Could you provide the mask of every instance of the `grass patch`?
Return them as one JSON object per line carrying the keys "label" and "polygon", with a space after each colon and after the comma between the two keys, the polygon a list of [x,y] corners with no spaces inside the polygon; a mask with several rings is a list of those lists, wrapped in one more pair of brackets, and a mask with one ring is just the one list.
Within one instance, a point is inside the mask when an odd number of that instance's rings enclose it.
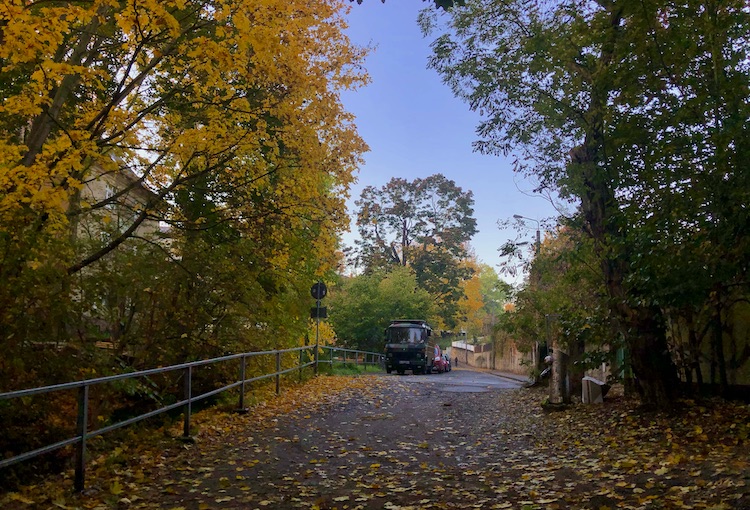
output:
{"label": "grass patch", "polygon": [[333,364],[323,363],[319,364],[319,373],[327,375],[348,376],[364,375],[369,374],[383,373],[384,371],[380,365],[368,365],[349,363],[334,362]]}

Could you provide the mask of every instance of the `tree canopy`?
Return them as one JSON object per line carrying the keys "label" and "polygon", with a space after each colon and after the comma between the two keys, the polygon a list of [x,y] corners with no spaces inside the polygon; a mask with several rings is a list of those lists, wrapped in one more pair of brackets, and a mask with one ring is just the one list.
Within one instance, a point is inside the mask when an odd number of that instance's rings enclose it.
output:
{"label": "tree canopy", "polygon": [[542,2],[519,0],[486,2],[475,0],[453,8],[447,16],[424,14],[422,20],[425,31],[440,31],[430,64],[471,108],[483,114],[475,147],[484,153],[518,153],[516,170],[538,174],[543,185],[553,187],[579,204],[579,214],[573,224],[590,236],[612,309],[625,334],[644,402],[668,406],[679,387],[667,344],[664,315],[668,306],[710,303],[717,288],[747,293],[749,221],[747,211],[748,176],[740,163],[748,154],[748,24],[750,14],[744,1],[730,0],[710,3],[691,1],[676,4],[667,0],[588,2],[573,0]]}
{"label": "tree canopy", "polygon": [[6,353],[3,374],[31,374],[24,358],[32,345],[53,343],[107,357],[95,342],[115,340],[115,354],[157,363],[252,347],[258,342],[270,342],[266,330],[273,325],[276,341],[293,342],[306,330],[308,284],[335,267],[337,234],[348,224],[344,202],[365,145],[340,101],[339,93],[367,82],[362,66],[365,51],[352,45],[344,32],[344,0],[300,1],[147,0],[139,2],[29,2],[14,0],[0,7],[0,279],[0,340]]}
{"label": "tree canopy", "polygon": [[444,321],[450,326],[455,322],[456,305],[462,294],[460,285],[463,280],[471,277],[471,268],[460,263],[468,256],[467,244],[476,231],[476,221],[473,217],[473,196],[471,191],[464,191],[453,182],[439,173],[423,179],[419,178],[410,182],[401,178],[393,178],[382,188],[368,186],[364,188],[359,199],[355,203],[358,208],[357,221],[360,239],[356,241],[358,262],[366,271],[397,266],[411,267],[415,271],[418,283],[432,295],[439,304]]}

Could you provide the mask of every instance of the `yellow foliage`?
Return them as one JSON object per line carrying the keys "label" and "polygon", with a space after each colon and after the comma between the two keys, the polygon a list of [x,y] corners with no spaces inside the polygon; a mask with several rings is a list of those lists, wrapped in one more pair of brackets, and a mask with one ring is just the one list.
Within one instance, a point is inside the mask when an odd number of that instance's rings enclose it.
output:
{"label": "yellow foliage", "polygon": [[[230,216],[272,251],[270,264],[282,270],[291,264],[290,251],[300,232],[318,229],[309,239],[324,265],[335,264],[334,237],[348,225],[344,203],[365,146],[339,99],[340,91],[364,84],[368,78],[360,69],[366,51],[352,46],[344,32],[343,10],[349,7],[341,0],[230,0],[140,0],[134,3],[97,0],[86,3],[31,3],[21,0],[11,0],[0,5],[0,24],[3,28],[0,79],[7,84],[0,106],[0,230],[13,231],[15,225],[28,224],[28,214],[43,218],[41,228],[56,231],[67,228],[67,218],[84,216],[92,206],[75,198],[85,184],[102,177],[102,169],[111,173],[134,171],[160,198],[199,176],[215,175],[218,186],[236,193]],[[258,201],[264,202],[264,210],[257,210]]]}
{"label": "yellow foliage", "polygon": [[308,326],[307,339],[302,340],[301,345],[314,345],[316,340],[316,329],[317,327],[318,343],[320,345],[334,345],[336,337],[335,331],[330,323],[322,319],[317,326],[315,319],[308,319]]}
{"label": "yellow foliage", "polygon": [[471,334],[478,334],[481,332],[484,318],[483,308],[484,304],[481,287],[479,267],[474,257],[464,261],[463,264],[474,269],[474,273],[471,279],[462,282],[462,287],[465,295],[459,304],[462,314],[466,317],[466,321],[463,327]]}

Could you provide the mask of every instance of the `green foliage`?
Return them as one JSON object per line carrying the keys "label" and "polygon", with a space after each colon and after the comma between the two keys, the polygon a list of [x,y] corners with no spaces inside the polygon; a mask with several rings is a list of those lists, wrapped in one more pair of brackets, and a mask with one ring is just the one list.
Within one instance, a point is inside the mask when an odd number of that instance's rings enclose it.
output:
{"label": "green foliage", "polygon": [[[665,336],[664,317],[672,308],[699,310],[713,303],[712,293],[741,285],[746,296],[750,219],[747,210],[749,182],[743,164],[750,148],[746,124],[750,111],[748,32],[750,17],[745,1],[729,0],[711,4],[692,0],[678,5],[665,1],[584,3],[564,0],[553,2],[485,2],[477,0],[452,10],[433,45],[431,64],[458,95],[483,115],[475,148],[486,153],[518,152],[517,170],[535,173],[542,184],[580,203],[579,228],[592,238],[596,263],[608,295],[607,306],[616,314],[632,352],[634,365],[646,398],[667,405],[677,386]],[[442,18],[426,13],[422,19],[425,30],[436,30]]]}
{"label": "green foliage", "polygon": [[371,374],[375,374],[378,372],[382,372],[382,368],[378,365],[368,365],[349,363],[339,363],[335,362],[331,365],[326,363],[321,363],[319,366],[319,372],[328,376],[354,376]]}
{"label": "green foliage", "polygon": [[491,323],[505,312],[504,308],[505,304],[509,302],[513,292],[513,287],[508,283],[501,279],[495,270],[490,265],[482,264],[479,273],[480,288],[483,304],[483,311],[485,315],[485,329],[484,334],[487,334],[486,327],[488,322]]}
{"label": "green foliage", "polygon": [[458,303],[463,296],[460,283],[471,278],[473,271],[471,267],[461,262],[469,256],[465,247],[476,231],[476,221],[473,217],[473,199],[471,191],[465,192],[452,181],[438,173],[423,179],[416,179],[411,182],[395,177],[380,189],[371,186],[365,187],[356,203],[358,208],[357,221],[360,237],[356,243],[358,247],[358,262],[367,272],[379,269],[389,270],[393,266],[407,266],[413,268],[419,285],[433,296],[439,307],[439,313],[445,324],[451,327],[457,323]]}
{"label": "green foliage", "polygon": [[419,287],[413,271],[407,267],[397,266],[389,272],[380,270],[346,279],[342,283],[341,287],[331,292],[329,306],[329,317],[338,338],[336,342],[340,345],[375,352],[383,351],[384,331],[391,320],[402,318],[431,320],[434,316],[434,307],[431,296]]}
{"label": "green foliage", "polygon": [[618,368],[615,357],[621,344],[621,337],[614,328],[610,310],[607,305],[606,292],[597,269],[591,241],[576,230],[562,227],[557,233],[549,233],[531,264],[531,269],[527,283],[516,295],[514,312],[503,315],[498,324],[498,330],[514,339],[520,350],[529,351],[535,342],[546,344],[554,338],[573,357],[572,361],[581,369],[598,367],[606,360],[614,371]]}

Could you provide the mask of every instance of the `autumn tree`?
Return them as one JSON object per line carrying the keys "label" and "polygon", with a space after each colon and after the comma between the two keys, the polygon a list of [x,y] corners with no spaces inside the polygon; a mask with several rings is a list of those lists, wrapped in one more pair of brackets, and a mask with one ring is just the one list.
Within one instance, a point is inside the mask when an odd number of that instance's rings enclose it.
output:
{"label": "autumn tree", "polygon": [[469,337],[477,337],[481,335],[484,318],[483,307],[484,303],[481,291],[481,283],[479,277],[479,268],[475,259],[467,259],[461,264],[468,266],[472,273],[471,277],[461,282],[461,287],[463,295],[462,299],[458,302],[459,327],[466,332]]}
{"label": "autumn tree", "polygon": [[[88,333],[76,336],[82,316],[99,320],[94,309],[72,316],[70,307],[84,307],[80,297],[113,304],[91,293],[105,288],[88,280],[138,268],[130,255],[146,246],[172,264],[153,266],[163,271],[152,309],[144,296],[119,302],[133,305],[130,333],[148,331],[148,311],[171,322],[151,331],[157,335],[170,326],[177,347],[188,338],[196,349],[209,343],[222,353],[230,336],[238,345],[258,324],[279,325],[278,338],[283,338],[286,328],[304,331],[298,298],[314,278],[332,267],[336,234],[347,225],[344,202],[364,145],[339,99],[339,92],[366,82],[361,65],[364,52],[351,45],[344,33],[343,1],[329,0],[312,4],[301,1],[235,2],[208,0],[54,2],[15,1],[0,6],[0,109],[0,327],[5,352],[25,352],[32,341],[88,339]],[[90,190],[117,183],[104,193]],[[146,346],[157,337],[136,340]]]}
{"label": "autumn tree", "polygon": [[[471,2],[453,9],[435,43],[432,63],[457,95],[486,116],[478,128],[477,150],[488,153],[520,152],[517,170],[537,173],[543,185],[558,188],[563,195],[580,202],[581,227],[591,237],[611,307],[624,333],[645,403],[668,406],[679,388],[666,337],[664,288],[656,292],[652,278],[672,243],[689,268],[698,246],[708,247],[716,260],[729,259],[720,272],[715,264],[705,265],[705,281],[724,287],[743,280],[748,262],[734,247],[746,245],[747,220],[741,213],[738,222],[723,221],[724,214],[746,202],[746,172],[741,171],[739,161],[747,155],[748,139],[743,120],[748,116],[747,33],[748,11],[742,1],[672,3],[664,1],[629,2],[617,1],[580,2],[563,0],[552,2]],[[685,295],[679,286],[671,286],[669,301]],[[435,16],[423,18],[426,31],[439,22]],[[704,301],[709,300],[709,284],[700,288]]]}
{"label": "autumn tree", "polygon": [[515,296],[515,312],[507,315],[499,323],[499,329],[513,338],[522,350],[531,351],[536,343],[543,355],[553,346],[548,342],[556,342],[568,356],[568,372],[571,376],[570,387],[573,394],[580,391],[580,382],[587,369],[601,367],[604,362],[609,365],[611,379],[622,381],[624,374],[622,335],[617,331],[608,303],[606,291],[591,241],[579,228],[561,227],[547,235],[531,261],[528,277]]}
{"label": "autumn tree", "polygon": [[470,266],[473,274],[471,278],[463,281],[462,286],[464,297],[458,305],[462,320],[459,324],[469,337],[490,337],[494,326],[498,321],[499,316],[504,313],[503,307],[511,297],[513,287],[500,279],[497,273],[491,266],[477,262],[476,258],[472,257],[463,263]]}
{"label": "autumn tree", "polygon": [[397,266],[411,267],[415,272],[419,285],[431,294],[441,309],[440,315],[449,327],[455,324],[456,306],[462,295],[461,282],[471,276],[471,269],[460,262],[467,257],[467,244],[476,231],[476,221],[473,217],[473,198],[471,190],[465,192],[452,181],[438,173],[423,179],[419,178],[411,182],[401,178],[394,178],[381,188],[367,186],[355,203],[358,208],[357,221],[360,238],[357,242],[359,262],[366,271]]}

